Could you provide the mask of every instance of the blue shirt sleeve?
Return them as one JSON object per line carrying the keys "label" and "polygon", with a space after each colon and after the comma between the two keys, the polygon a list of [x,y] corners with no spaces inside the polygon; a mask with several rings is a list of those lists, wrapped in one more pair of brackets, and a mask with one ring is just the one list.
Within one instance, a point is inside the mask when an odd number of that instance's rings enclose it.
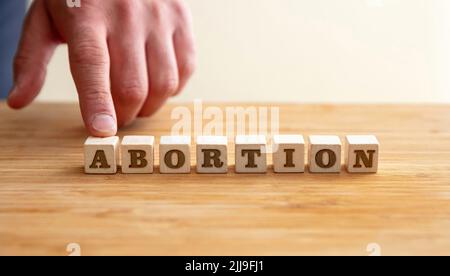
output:
{"label": "blue shirt sleeve", "polygon": [[12,78],[12,65],[13,59],[20,36],[23,21],[26,9],[26,0],[0,0],[0,99],[6,98],[13,83]]}

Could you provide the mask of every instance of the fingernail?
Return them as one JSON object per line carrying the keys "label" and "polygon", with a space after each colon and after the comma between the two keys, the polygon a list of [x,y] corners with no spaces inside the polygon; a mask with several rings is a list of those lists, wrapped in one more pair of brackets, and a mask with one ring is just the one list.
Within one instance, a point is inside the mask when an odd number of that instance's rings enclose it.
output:
{"label": "fingernail", "polygon": [[96,114],[92,122],[92,127],[97,131],[104,134],[113,135],[116,133],[117,129],[116,123],[114,119],[111,115],[105,114]]}

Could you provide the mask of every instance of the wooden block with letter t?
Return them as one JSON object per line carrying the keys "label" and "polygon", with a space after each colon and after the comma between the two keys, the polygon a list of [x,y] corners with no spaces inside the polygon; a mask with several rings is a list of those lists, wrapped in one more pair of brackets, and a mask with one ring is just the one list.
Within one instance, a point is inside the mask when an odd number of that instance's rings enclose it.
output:
{"label": "wooden block with letter t", "polygon": [[190,160],[191,140],[191,136],[162,136],[160,139],[159,151],[160,161],[160,172],[164,174],[185,174],[190,173],[191,169]]}
{"label": "wooden block with letter t", "polygon": [[149,174],[153,173],[154,161],[154,136],[126,136],[122,139],[121,148],[121,157],[122,173],[133,174]]}
{"label": "wooden block with letter t", "polygon": [[279,173],[303,173],[304,171],[305,163],[304,158],[305,160],[305,145],[303,136],[299,135],[275,135],[273,138],[272,151],[273,149],[273,162],[274,172]]}
{"label": "wooden block with letter t", "polygon": [[372,135],[348,135],[345,142],[346,148],[345,156],[347,171],[350,173],[376,173],[378,169],[379,149],[379,143],[376,137]]}
{"label": "wooden block with letter t", "polygon": [[265,136],[259,135],[237,135],[235,139],[235,157],[236,173],[267,173],[267,144]]}
{"label": "wooden block with letter t", "polygon": [[228,173],[227,143],[227,136],[198,136],[197,139],[196,151],[197,171],[199,173],[208,173],[213,174]]}
{"label": "wooden block with letter t", "polygon": [[311,173],[340,173],[341,169],[341,142],[338,136],[328,135],[311,135],[309,138],[309,169]]}
{"label": "wooden block with letter t", "polygon": [[112,137],[102,138],[88,137],[84,145],[85,171],[85,173],[90,174],[115,174],[117,171],[117,163],[119,151],[119,138],[116,136]]}

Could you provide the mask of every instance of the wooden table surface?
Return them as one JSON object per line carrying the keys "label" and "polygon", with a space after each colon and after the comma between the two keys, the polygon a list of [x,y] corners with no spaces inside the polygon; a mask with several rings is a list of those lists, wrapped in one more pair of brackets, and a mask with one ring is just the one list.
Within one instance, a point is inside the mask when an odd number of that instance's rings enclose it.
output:
{"label": "wooden table surface", "polygon": [[[235,175],[232,166],[228,175],[160,175],[123,175],[96,176],[83,174],[83,143],[86,137],[81,121],[77,104],[36,104],[20,112],[8,110],[5,104],[0,103],[0,254],[37,255],[67,255],[66,246],[70,243],[79,243],[82,255],[148,254],[153,255],[265,255],[341,254],[368,255],[367,246],[372,243],[378,244],[382,255],[401,254],[450,254],[450,105],[280,105],[280,133],[323,134],[374,134],[378,136],[381,146],[379,173],[367,175],[350,175],[344,172],[338,175],[294,174],[274,174],[271,170],[265,175]],[[168,134],[174,122],[169,118],[173,107],[169,105],[152,118],[140,120],[132,126],[120,131],[119,135],[144,134],[157,136]],[[230,154],[234,155],[234,149],[230,146]]]}

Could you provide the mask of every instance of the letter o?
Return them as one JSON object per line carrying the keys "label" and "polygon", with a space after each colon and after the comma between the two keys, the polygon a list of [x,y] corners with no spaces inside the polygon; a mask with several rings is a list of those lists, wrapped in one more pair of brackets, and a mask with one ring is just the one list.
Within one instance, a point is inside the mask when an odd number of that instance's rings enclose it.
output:
{"label": "letter o", "polygon": [[[315,156],[315,161],[316,163],[319,167],[327,169],[327,168],[331,168],[335,165],[337,160],[335,152],[329,149],[324,149],[319,151],[318,151]],[[328,156],[328,160],[327,164],[324,164],[323,159],[323,158],[326,153]]]}
{"label": "letter o", "polygon": [[[186,160],[185,156],[183,152],[179,150],[171,150],[167,152],[164,157],[164,161],[166,166],[172,169],[178,169],[184,166]],[[172,157],[175,153],[177,156],[177,163],[175,164],[173,164],[172,159]]]}

